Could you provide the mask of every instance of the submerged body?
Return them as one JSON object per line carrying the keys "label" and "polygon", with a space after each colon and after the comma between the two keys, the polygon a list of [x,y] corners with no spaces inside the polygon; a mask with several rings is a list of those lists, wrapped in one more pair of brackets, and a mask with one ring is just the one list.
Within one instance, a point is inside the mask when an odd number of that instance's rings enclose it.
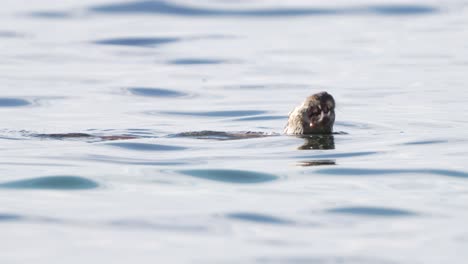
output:
{"label": "submerged body", "polygon": [[[304,135],[331,134],[333,131],[333,126],[335,118],[335,102],[333,97],[326,92],[319,92],[306,98],[304,102],[292,110],[289,114],[288,121],[284,130],[284,134],[291,135]],[[226,140],[244,139],[280,135],[275,133],[254,132],[250,131],[246,132],[231,132],[209,131],[193,131],[180,133],[168,136],[173,137],[189,137],[203,139]],[[63,134],[36,134],[36,136],[41,137],[57,139],[78,138],[89,138],[95,140],[121,140],[136,139],[140,136],[128,135],[116,135],[104,136],[81,133],[65,133]]]}
{"label": "submerged body", "polygon": [[326,92],[320,92],[310,96],[301,104],[292,110],[289,114],[288,121],[284,131],[285,134],[290,135],[300,135],[323,134],[331,134],[333,131],[333,126],[335,119],[335,115],[334,111],[335,107],[335,102],[333,97]]}

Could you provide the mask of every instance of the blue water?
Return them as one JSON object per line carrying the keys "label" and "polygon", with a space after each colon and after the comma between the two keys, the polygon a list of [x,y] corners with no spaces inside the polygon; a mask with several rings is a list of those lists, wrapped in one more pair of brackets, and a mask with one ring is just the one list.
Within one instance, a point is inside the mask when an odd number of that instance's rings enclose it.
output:
{"label": "blue water", "polygon": [[[88,0],[58,1],[48,0],[24,2],[5,0],[0,11],[0,157],[0,249],[0,263],[376,263],[466,263],[468,259],[468,163],[468,1],[388,1],[378,0],[340,1],[240,1],[212,0],[142,1]],[[310,94],[325,90],[333,95],[337,103],[335,134],[310,137],[282,136],[288,112]]]}

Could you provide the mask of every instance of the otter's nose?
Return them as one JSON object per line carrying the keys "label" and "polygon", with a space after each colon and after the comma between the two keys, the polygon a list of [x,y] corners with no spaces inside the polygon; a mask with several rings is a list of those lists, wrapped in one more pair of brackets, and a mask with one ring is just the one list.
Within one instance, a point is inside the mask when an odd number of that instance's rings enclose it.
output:
{"label": "otter's nose", "polygon": [[328,123],[330,120],[331,119],[327,116],[325,116],[321,118],[320,122],[323,123]]}
{"label": "otter's nose", "polygon": [[325,112],[325,111],[326,110],[322,111],[319,121],[319,123],[325,123],[325,124],[330,122],[331,118],[330,120],[330,112],[328,111]]}
{"label": "otter's nose", "polygon": [[324,106],[322,107],[322,111],[324,114],[328,114],[329,112],[329,111],[328,107]]}

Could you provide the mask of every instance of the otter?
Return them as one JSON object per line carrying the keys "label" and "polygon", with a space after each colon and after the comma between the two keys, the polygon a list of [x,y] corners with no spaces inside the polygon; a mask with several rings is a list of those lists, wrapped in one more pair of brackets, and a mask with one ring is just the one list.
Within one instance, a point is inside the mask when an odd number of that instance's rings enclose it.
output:
{"label": "otter", "polygon": [[[287,135],[305,136],[312,135],[329,135],[333,133],[333,127],[335,119],[335,101],[332,95],[324,91],[312,95],[306,98],[306,100],[292,110],[288,116],[288,120],[283,133]],[[245,132],[230,132],[208,131],[195,131],[193,132],[185,132],[173,135],[177,137],[191,137],[201,139],[207,139],[228,140],[252,138],[264,137],[268,136],[279,135],[278,133],[273,133],[255,132],[249,131]],[[315,145],[317,137],[310,141]],[[321,142],[325,139],[329,139],[326,137],[318,141]],[[310,144],[306,144],[305,147],[310,147]],[[320,147],[312,147],[315,148],[322,148]]]}
{"label": "otter", "polygon": [[[293,109],[289,114],[287,123],[284,129],[284,134],[289,135],[303,136],[314,135],[329,135],[333,133],[333,127],[335,119],[335,99],[328,93],[323,91],[312,95],[308,97],[298,106]],[[168,137],[189,137],[203,139],[230,140],[264,137],[278,135],[278,133],[274,133],[254,132],[250,131],[244,132],[231,132],[209,131],[195,131],[191,132],[186,132],[170,135]],[[121,140],[136,139],[141,137],[130,135],[123,135],[101,136],[83,133],[66,133],[62,134],[36,134],[36,136],[41,137],[57,139],[76,138],[92,138],[106,141],[113,140]],[[305,148],[324,148],[322,147],[312,147],[315,145],[307,144]]]}
{"label": "otter", "polygon": [[292,110],[289,115],[287,124],[283,132],[288,135],[299,135],[322,134],[331,134],[333,131],[333,126],[335,119],[335,101],[333,97],[326,92],[320,92],[307,97],[303,103]]}

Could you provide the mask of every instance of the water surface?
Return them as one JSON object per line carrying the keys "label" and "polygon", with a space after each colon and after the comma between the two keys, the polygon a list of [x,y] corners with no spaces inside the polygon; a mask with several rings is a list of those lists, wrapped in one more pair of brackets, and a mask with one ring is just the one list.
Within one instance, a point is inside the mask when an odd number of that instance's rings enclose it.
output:
{"label": "water surface", "polygon": [[[466,263],[468,259],[468,209],[468,92],[468,4],[467,0],[431,1],[277,1],[188,1],[76,0],[61,2],[50,0],[24,2],[7,0],[0,12],[0,114],[3,120],[0,129],[0,199],[1,263],[129,263],[263,263],[426,263]],[[335,134],[306,137],[282,136],[288,113],[308,95],[324,90],[334,95],[337,103]]]}

